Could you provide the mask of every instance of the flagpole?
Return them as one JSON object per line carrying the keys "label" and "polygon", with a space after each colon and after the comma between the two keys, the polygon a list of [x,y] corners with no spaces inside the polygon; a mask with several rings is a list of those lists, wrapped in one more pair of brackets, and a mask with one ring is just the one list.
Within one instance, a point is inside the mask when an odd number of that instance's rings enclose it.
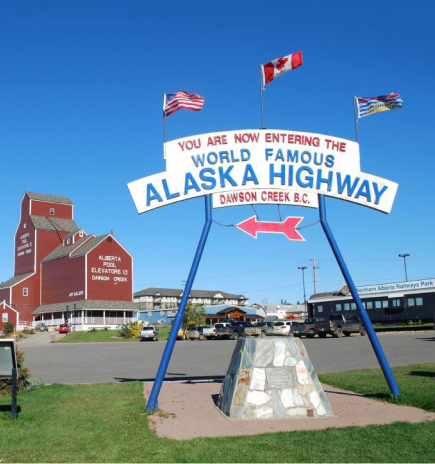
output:
{"label": "flagpole", "polygon": [[260,85],[261,103],[261,129],[264,129],[264,122],[263,105],[263,84],[262,71],[262,67],[260,64]]}
{"label": "flagpole", "polygon": [[166,118],[165,111],[165,98],[166,94],[163,94],[163,141],[164,155],[164,159],[166,159],[165,152],[165,144],[166,140],[165,129]]}
{"label": "flagpole", "polygon": [[359,145],[358,128],[358,120],[356,110],[355,101],[356,97],[354,94],[353,99],[354,115],[355,129],[356,137],[356,141]]}

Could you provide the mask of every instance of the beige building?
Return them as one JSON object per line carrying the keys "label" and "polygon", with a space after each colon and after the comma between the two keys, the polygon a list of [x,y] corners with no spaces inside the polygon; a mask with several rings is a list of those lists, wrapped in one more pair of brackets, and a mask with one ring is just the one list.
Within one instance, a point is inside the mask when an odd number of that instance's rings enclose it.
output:
{"label": "beige building", "polygon": [[[134,303],[138,311],[153,310],[160,310],[178,308],[184,291],[183,289],[151,288],[147,288],[134,294]],[[242,295],[233,294],[221,291],[201,290],[192,290],[187,303],[196,304],[201,304],[205,306],[216,305],[225,305],[248,306],[248,299]]]}

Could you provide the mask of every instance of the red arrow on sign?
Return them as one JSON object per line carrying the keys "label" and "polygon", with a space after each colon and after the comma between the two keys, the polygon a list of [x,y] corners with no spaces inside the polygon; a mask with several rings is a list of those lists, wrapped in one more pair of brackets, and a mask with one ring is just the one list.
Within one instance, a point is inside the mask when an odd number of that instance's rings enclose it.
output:
{"label": "red arrow on sign", "polygon": [[282,233],[286,235],[289,240],[304,241],[305,240],[296,229],[296,226],[302,221],[303,217],[287,217],[284,222],[258,222],[255,215],[235,226],[255,238],[257,238],[257,232],[264,233]]}

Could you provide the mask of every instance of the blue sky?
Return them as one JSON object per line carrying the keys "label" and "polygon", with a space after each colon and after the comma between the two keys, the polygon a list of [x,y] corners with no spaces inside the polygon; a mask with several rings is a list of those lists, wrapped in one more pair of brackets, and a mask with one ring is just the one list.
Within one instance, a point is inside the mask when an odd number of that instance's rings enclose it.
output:
{"label": "blue sky", "polygon": [[[432,19],[435,8],[430,2],[414,1],[411,8],[390,1],[342,2],[273,2],[256,5],[252,2],[168,2],[151,5],[138,1],[82,1],[66,2],[29,0],[20,2],[3,2],[0,6],[0,38],[2,46],[0,81],[1,218],[0,239],[0,282],[13,276],[13,238],[19,218],[19,204],[24,190],[68,196],[75,202],[75,220],[89,233],[101,234],[111,231],[134,256],[135,291],[151,286],[180,287],[187,276],[203,224],[204,199],[194,199],[138,216],[125,184],[141,177],[165,170],[162,154],[162,93],[181,89],[203,95],[207,100],[201,112],[180,111],[167,119],[167,139],[207,132],[260,127],[259,64],[302,49],[304,66],[270,84],[265,93],[265,127],[312,132],[354,139],[352,95],[375,96],[398,90],[404,98],[403,109],[370,116],[360,121],[361,170],[399,183],[399,190],[390,216],[339,200],[327,199],[328,219],[357,286],[404,280],[403,260],[397,254],[408,253],[408,278],[412,280],[434,277],[433,148],[434,121],[431,96],[434,72]],[[306,267],[307,296],[314,290],[310,258],[317,258],[317,291],[335,290],[345,283],[319,224],[304,230],[305,243],[290,242],[282,235],[260,235],[258,241],[235,229],[213,225],[194,288],[215,289],[244,294],[253,302],[303,301],[300,265]],[[235,224],[253,215],[250,206],[215,210],[214,219],[225,224]],[[301,215],[305,226],[318,220],[317,210],[285,207],[281,215]],[[279,218],[276,206],[258,206],[259,219],[271,221]]]}

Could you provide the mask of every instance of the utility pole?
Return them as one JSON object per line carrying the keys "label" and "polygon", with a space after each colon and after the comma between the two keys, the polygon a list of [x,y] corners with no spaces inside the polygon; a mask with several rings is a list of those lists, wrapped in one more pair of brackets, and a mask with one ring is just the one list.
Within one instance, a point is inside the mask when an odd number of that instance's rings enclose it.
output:
{"label": "utility pole", "polygon": [[411,255],[406,253],[407,254],[399,254],[398,256],[404,259],[405,278],[406,281],[408,281],[407,272],[406,261],[406,257],[408,257]]}
{"label": "utility pole", "polygon": [[316,269],[318,269],[318,267],[316,267],[316,260],[317,259],[313,258],[309,260],[313,262],[313,274],[314,290],[314,294],[318,293],[317,292],[316,283]]}
{"label": "utility pole", "polygon": [[304,270],[308,268],[305,266],[301,266],[303,267],[298,267],[298,269],[302,270],[303,282],[304,301],[304,308],[306,313],[308,314],[307,309],[306,293],[305,288]]}

